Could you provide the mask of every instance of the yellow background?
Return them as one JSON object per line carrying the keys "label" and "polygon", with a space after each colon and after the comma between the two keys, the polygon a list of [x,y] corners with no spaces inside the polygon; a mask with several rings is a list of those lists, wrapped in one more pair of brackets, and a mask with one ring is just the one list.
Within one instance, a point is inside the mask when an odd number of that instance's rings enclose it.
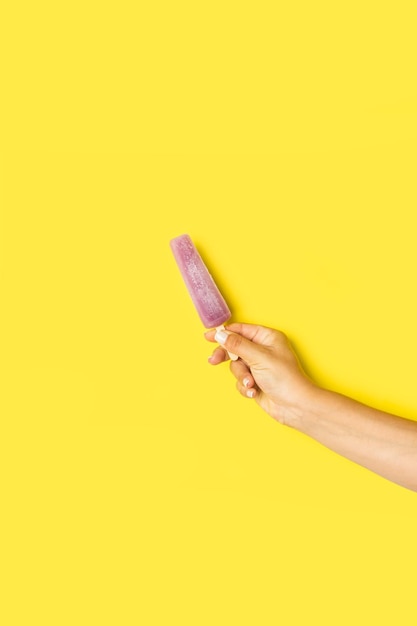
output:
{"label": "yellow background", "polygon": [[280,327],[292,338],[306,368],[318,382],[384,409],[416,418],[416,141],[417,137],[416,16],[414,1],[361,2],[44,2],[4,2],[1,10],[0,225],[0,342],[1,620],[2,625],[185,625],[415,624],[416,496],[356,466],[297,433],[285,429],[237,394],[228,367],[212,368],[206,362],[211,351],[168,247],[170,237],[190,233],[233,309],[233,319]]}

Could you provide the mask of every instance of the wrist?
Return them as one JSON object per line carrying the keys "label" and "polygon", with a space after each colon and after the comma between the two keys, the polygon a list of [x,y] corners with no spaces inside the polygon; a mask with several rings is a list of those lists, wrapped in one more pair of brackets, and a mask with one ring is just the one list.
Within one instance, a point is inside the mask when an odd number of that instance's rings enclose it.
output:
{"label": "wrist", "polygon": [[332,392],[320,387],[309,380],[308,383],[301,393],[297,394],[296,401],[289,407],[284,420],[285,425],[307,434],[311,431],[313,425],[317,418],[323,411]]}

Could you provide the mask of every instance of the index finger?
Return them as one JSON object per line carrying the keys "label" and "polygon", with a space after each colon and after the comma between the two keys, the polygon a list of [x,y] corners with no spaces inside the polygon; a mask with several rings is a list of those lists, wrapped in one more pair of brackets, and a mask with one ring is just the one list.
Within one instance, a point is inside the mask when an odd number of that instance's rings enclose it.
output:
{"label": "index finger", "polygon": [[226,329],[230,331],[240,335],[249,340],[257,344],[265,344],[269,343],[272,331],[274,330],[264,326],[252,324],[242,323],[231,323],[226,326]]}
{"label": "index finger", "polygon": [[[236,333],[255,343],[264,344],[270,336],[272,329],[259,325],[240,323],[232,323],[225,326],[226,330]],[[205,337],[208,341],[215,342],[216,329],[212,329],[204,333]]]}

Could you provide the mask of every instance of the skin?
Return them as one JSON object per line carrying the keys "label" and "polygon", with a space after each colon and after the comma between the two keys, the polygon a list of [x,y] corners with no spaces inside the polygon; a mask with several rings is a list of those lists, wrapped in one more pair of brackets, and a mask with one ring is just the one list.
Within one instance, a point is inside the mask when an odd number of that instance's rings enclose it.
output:
{"label": "skin", "polygon": [[208,361],[215,366],[229,360],[228,351],[238,355],[240,359],[230,362],[230,369],[236,380],[237,390],[247,398],[251,398],[264,410],[281,424],[291,427],[313,438],[332,450],[389,480],[417,492],[417,422],[375,409],[346,396],[320,387],[306,375],[287,337],[280,331],[257,325],[235,323],[227,326],[224,338],[213,330],[205,333],[206,340],[220,343]]}

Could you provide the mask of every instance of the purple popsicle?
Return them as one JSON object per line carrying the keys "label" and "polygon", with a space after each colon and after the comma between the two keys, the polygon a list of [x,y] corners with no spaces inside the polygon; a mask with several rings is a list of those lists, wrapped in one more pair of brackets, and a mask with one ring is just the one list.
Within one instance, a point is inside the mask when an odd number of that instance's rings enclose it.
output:
{"label": "purple popsicle", "polygon": [[185,234],[171,240],[170,245],[186,286],[202,322],[206,328],[211,328],[218,327],[225,323],[231,316],[230,310],[191,239],[189,235]]}

